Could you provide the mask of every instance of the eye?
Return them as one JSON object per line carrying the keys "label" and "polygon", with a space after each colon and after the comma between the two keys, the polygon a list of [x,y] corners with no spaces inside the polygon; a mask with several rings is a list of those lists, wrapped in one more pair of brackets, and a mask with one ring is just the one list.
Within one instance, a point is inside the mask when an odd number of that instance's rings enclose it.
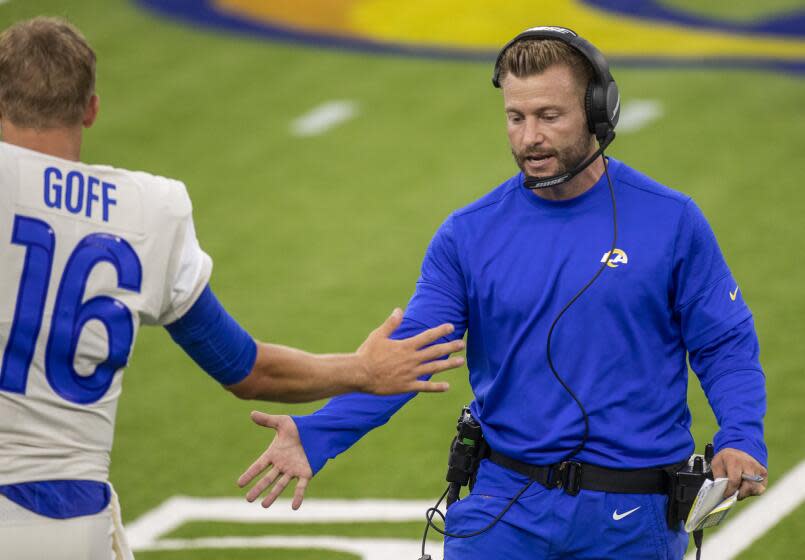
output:
{"label": "eye", "polygon": [[543,120],[547,122],[554,122],[559,119],[559,115],[555,113],[547,113],[549,114],[544,114],[542,117]]}
{"label": "eye", "polygon": [[522,115],[517,114],[513,113],[509,113],[507,116],[507,119],[509,123],[516,124],[522,122],[523,118]]}

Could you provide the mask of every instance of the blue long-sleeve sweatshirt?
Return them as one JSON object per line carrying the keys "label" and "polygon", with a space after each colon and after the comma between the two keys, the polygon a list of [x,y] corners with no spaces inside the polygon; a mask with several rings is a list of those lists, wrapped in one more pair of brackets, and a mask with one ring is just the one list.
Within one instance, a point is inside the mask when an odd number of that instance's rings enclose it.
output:
{"label": "blue long-sleeve sweatshirt", "polygon": [[[522,174],[516,175],[479,200],[449,216],[436,233],[426,253],[417,286],[395,338],[407,337],[448,321],[456,326],[451,339],[467,336],[467,361],[474,398],[471,409],[492,449],[526,463],[542,465],[556,463],[578,444],[584,431],[581,411],[549,371],[545,339],[554,317],[605,261],[609,262],[602,275],[560,320],[552,338],[552,356],[557,370],[586,408],[590,422],[589,439],[576,460],[612,468],[641,468],[672,464],[687,458],[694,450],[687,402],[688,356],[720,424],[714,442],[717,451],[726,447],[740,449],[767,465],[767,451],[763,439],[765,385],[751,313],[703,214],[689,197],[664,186],[613,158],[608,159],[618,207],[618,241],[612,255],[612,207],[605,175],[586,193],[566,201],[546,201],[524,187]],[[314,473],[372,429],[384,423],[414,395],[383,397],[352,394],[337,397],[312,415],[293,417]]]}

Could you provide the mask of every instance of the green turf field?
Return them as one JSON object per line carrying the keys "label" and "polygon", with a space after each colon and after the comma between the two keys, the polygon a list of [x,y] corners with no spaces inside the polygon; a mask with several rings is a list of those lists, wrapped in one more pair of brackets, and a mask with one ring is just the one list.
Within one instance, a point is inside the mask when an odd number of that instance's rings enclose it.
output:
{"label": "green turf field", "polygon": [[[491,64],[331,51],[224,35],[160,20],[122,0],[13,0],[0,6],[0,25],[42,13],[65,15],[84,30],[99,56],[100,119],[86,137],[84,160],[179,177],[190,187],[199,239],[216,264],[212,285],[224,303],[248,330],[260,338],[322,352],[351,351],[397,305],[403,306],[412,292],[421,257],[433,232],[450,212],[483,194],[516,171],[507,146],[499,92],[490,86]],[[772,482],[805,458],[803,349],[805,338],[805,271],[802,242],[805,238],[804,77],[767,71],[613,68],[624,99],[658,99],[665,116],[641,131],[619,137],[610,153],[674,188],[692,195],[707,215],[756,319],[768,383],[767,437]],[[119,410],[111,474],[127,523],[173,496],[241,496],[234,481],[271,440],[268,432],[253,426],[247,415],[253,408],[278,413],[305,413],[320,405],[251,404],[234,399],[198,370],[161,329],[142,329],[127,375]],[[419,396],[396,416],[322,471],[309,485],[308,498],[435,499],[443,489],[446,453],[460,406],[472,399],[465,370],[445,375],[453,387],[448,394]],[[289,122],[314,107],[332,99],[351,99],[360,105],[360,116],[319,137],[290,137]],[[805,547],[805,507],[800,507],[739,558],[792,558]],[[314,559],[355,557],[323,551],[230,551],[218,556],[215,551],[151,552],[137,555],[148,560],[228,558]],[[405,524],[326,526],[329,535],[419,538],[419,526]],[[694,377],[690,394],[697,442],[708,441],[716,424]],[[255,528],[198,523],[176,530],[179,537],[254,534]]]}

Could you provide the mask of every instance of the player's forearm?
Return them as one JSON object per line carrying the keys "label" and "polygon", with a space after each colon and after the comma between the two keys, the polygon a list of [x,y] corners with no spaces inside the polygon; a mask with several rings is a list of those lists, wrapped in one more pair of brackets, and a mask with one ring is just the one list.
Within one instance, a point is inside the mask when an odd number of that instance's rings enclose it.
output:
{"label": "player's forearm", "polygon": [[358,354],[314,354],[286,346],[264,343],[258,343],[257,358],[252,372],[242,382],[226,387],[240,398],[289,402],[308,402],[362,389],[365,385],[366,371]]}

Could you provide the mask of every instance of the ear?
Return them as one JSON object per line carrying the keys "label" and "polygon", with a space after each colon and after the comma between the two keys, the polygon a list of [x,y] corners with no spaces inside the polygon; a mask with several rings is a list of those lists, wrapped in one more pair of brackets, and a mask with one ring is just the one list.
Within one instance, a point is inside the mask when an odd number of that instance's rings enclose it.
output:
{"label": "ear", "polygon": [[98,115],[100,104],[99,95],[93,94],[90,99],[85,112],[84,116],[82,120],[82,124],[84,128],[88,128],[93,125]]}

